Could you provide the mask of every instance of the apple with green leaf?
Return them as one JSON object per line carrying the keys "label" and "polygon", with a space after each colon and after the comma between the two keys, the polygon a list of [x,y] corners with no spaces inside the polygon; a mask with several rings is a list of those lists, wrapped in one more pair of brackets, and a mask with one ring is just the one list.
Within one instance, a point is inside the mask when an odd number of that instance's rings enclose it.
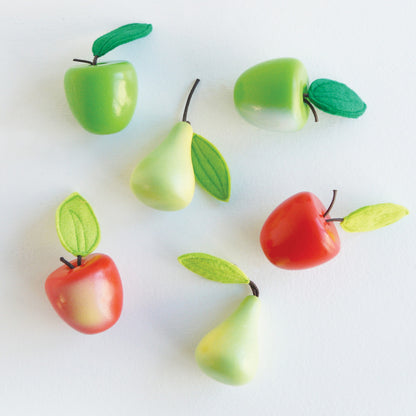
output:
{"label": "apple with green leaf", "polygon": [[98,244],[100,239],[100,231],[98,222],[92,209],[86,200],[77,193],[72,193],[58,208],[56,214],[56,225],[59,238],[65,249],[77,257],[76,259],[69,261],[62,257],[60,259],[64,264],[48,276],[45,283],[45,290],[51,304],[59,316],[69,325],[82,333],[93,334],[105,331],[116,323],[121,314],[123,302],[123,291],[121,279],[115,263],[108,255],[97,253],[91,254]]}
{"label": "apple with green leaf", "polygon": [[313,194],[309,192],[301,192],[294,195],[283,202],[272,212],[263,225],[260,236],[260,241],[264,254],[273,264],[281,268],[292,270],[311,268],[328,261],[337,255],[340,250],[340,240],[334,223],[339,222],[343,230],[351,232],[360,232],[374,230],[392,224],[408,214],[408,210],[402,206],[390,203],[382,203],[363,207],[342,218],[331,218],[329,214],[334,205],[337,192],[334,189],[332,200],[328,208],[325,208],[321,201]]}
{"label": "apple with green leaf", "polygon": [[92,49],[93,57],[92,61],[81,59],[74,59],[74,61],[88,64],[69,69],[66,73],[64,79],[64,84],[67,101],[74,116],[85,129],[95,134],[109,134],[121,131],[128,125],[135,111],[138,91],[136,73],[132,64],[126,61],[97,62],[99,58],[118,46],[146,36],[152,31],[152,25],[134,23],[122,26],[98,38],[93,44]]}
{"label": "apple with green leaf", "polygon": [[327,79],[318,79],[309,84],[306,69],[299,60],[292,58],[279,58],[260,63],[246,70],[237,80],[234,87],[234,103],[241,116],[250,123],[263,129],[275,131],[293,131],[301,129],[305,124],[308,118],[310,109],[313,113],[316,122],[318,117],[314,105],[323,111],[335,115],[351,118],[356,118],[362,115],[366,109],[366,105],[356,93],[344,84]]}
{"label": "apple with green leaf", "polygon": [[207,279],[223,283],[249,284],[253,295],[246,296],[237,309],[225,320],[203,337],[196,348],[195,355],[197,363],[203,372],[214,379],[223,383],[233,385],[240,385],[248,383],[255,375],[257,371],[259,358],[258,331],[259,311],[260,313],[259,291],[256,285],[235,265],[222,259],[203,253],[191,253],[182,255],[178,259],[181,264],[195,273]]}

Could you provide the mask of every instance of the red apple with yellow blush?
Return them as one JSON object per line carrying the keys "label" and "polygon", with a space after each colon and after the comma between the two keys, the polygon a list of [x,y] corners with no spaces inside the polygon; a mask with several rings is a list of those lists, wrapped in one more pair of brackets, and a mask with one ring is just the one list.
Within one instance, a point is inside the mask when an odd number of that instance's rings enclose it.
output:
{"label": "red apple with yellow blush", "polygon": [[59,316],[69,325],[78,331],[88,334],[95,334],[106,330],[115,324],[121,315],[123,300],[123,289],[119,273],[113,260],[107,255],[99,253],[91,253],[98,244],[100,237],[100,232],[97,221],[93,212],[87,201],[78,194],[74,192],[57,208],[56,223],[59,237],[64,247],[77,257],[73,260],[69,261],[62,257],[60,259],[64,264],[48,276],[45,283],[45,289],[48,299]]}
{"label": "red apple with yellow blush", "polygon": [[275,265],[281,268],[291,270],[311,268],[326,262],[335,257],[340,252],[340,239],[335,225],[338,221],[344,230],[351,232],[370,231],[391,224],[408,214],[408,210],[402,206],[390,203],[384,203],[362,207],[343,218],[331,218],[329,214],[334,204],[337,191],[333,190],[333,200],[327,209],[314,194],[307,192],[301,192],[294,195],[283,202],[272,212],[263,225],[260,236],[260,243],[267,258]]}

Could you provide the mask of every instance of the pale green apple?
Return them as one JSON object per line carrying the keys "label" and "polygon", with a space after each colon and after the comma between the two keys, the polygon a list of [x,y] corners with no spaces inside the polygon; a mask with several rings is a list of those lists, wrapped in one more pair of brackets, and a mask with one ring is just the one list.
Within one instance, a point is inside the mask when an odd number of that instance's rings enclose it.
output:
{"label": "pale green apple", "polygon": [[245,71],[237,80],[234,89],[234,100],[236,108],[243,118],[253,125],[267,130],[280,131],[293,131],[301,129],[307,121],[309,113],[309,107],[304,101],[304,96],[308,88],[308,77],[305,67],[299,60],[292,58],[281,58],[267,61],[254,66]]}

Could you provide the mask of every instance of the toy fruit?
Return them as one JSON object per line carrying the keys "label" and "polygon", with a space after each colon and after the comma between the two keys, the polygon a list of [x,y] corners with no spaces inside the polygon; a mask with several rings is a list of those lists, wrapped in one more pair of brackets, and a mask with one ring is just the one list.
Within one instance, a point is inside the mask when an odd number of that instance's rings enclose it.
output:
{"label": "toy fruit", "polygon": [[137,165],[131,176],[130,185],[137,198],[147,205],[156,209],[170,211],[179,210],[186,207],[192,200],[195,188],[195,177],[202,186],[216,198],[225,201],[229,200],[230,188],[230,182],[228,168],[223,158],[216,148],[204,138],[194,133],[187,117],[188,108],[194,91],[199,82],[197,78],[191,90],[186,103],[182,121],[176,123],[164,141]]}
{"label": "toy fruit", "polygon": [[183,255],[178,258],[179,262],[192,271],[208,279],[224,283],[242,283],[249,284],[253,294],[246,297],[235,311],[224,321],[203,337],[196,348],[195,357],[200,368],[209,376],[225,384],[238,385],[246,384],[254,377],[258,366],[258,325],[260,306],[258,288],[238,267],[224,260],[202,253],[192,253]]}
{"label": "toy fruit", "polygon": [[328,113],[345,117],[356,118],[362,115],[366,109],[366,105],[357,94],[344,84],[326,79],[317,79],[308,87],[308,77],[305,67],[299,60],[292,58],[280,58],[267,61],[254,66],[245,71],[236,81],[234,89],[234,100],[236,108],[242,117],[255,126],[268,130],[279,131],[293,131],[301,129],[307,121],[309,113],[311,109],[317,122],[318,117],[313,105]]}
{"label": "toy fruit", "polygon": [[59,237],[63,246],[78,258],[71,261],[61,258],[63,265],[48,276],[45,283],[45,290],[51,304],[59,316],[69,325],[80,332],[88,334],[99,333],[113,326],[120,317],[123,301],[123,292],[121,280],[116,265],[108,255],[98,253],[90,254],[99,243],[100,231],[95,215],[86,200],[77,193],[73,193],[58,207],[56,215],[56,224]]}
{"label": "toy fruit", "polygon": [[80,59],[73,60],[89,64],[69,69],[66,73],[64,79],[65,93],[71,110],[74,116],[85,129],[95,134],[109,134],[121,131],[128,125],[135,111],[138,90],[136,73],[132,64],[126,61],[117,61],[98,63],[98,59],[116,47],[123,44],[148,35],[152,30],[152,25],[135,23],[123,26],[97,39],[94,43],[92,49],[94,57],[92,61]]}
{"label": "toy fruit", "polygon": [[347,231],[354,232],[373,230],[391,224],[409,213],[407,209],[399,205],[388,203],[379,204],[363,207],[342,218],[330,218],[329,213],[334,204],[337,191],[334,189],[332,202],[327,210],[315,195],[309,192],[302,192],[294,195],[283,202],[273,211],[264,224],[260,236],[260,243],[267,258],[275,265],[284,269],[303,269],[313,267],[328,261],[337,255],[340,249],[340,240],[333,222],[340,222],[342,228]]}

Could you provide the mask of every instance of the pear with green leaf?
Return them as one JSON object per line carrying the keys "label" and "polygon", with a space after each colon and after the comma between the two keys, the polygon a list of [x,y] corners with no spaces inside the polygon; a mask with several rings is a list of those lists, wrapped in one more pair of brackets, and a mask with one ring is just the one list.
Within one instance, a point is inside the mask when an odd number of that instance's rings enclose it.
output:
{"label": "pear with green leaf", "polygon": [[235,385],[246,384],[253,378],[257,371],[259,355],[258,336],[258,326],[260,307],[258,288],[238,267],[226,261],[204,253],[189,253],[179,257],[179,262],[192,271],[208,279],[224,283],[232,283],[249,284],[253,294],[246,297],[235,311],[225,320],[203,337],[196,348],[195,357],[198,364],[204,373],[216,380],[226,384]]}
{"label": "pear with green leaf", "polygon": [[192,96],[200,80],[196,79],[187,99],[182,120],[175,124],[164,141],[138,164],[131,175],[130,186],[137,198],[147,205],[158,210],[173,211],[182,209],[189,205],[193,198],[195,187],[195,179],[212,195],[221,201],[228,201],[230,193],[230,176],[226,162],[215,146],[202,137],[194,133],[190,123],[187,119],[187,113]]}

